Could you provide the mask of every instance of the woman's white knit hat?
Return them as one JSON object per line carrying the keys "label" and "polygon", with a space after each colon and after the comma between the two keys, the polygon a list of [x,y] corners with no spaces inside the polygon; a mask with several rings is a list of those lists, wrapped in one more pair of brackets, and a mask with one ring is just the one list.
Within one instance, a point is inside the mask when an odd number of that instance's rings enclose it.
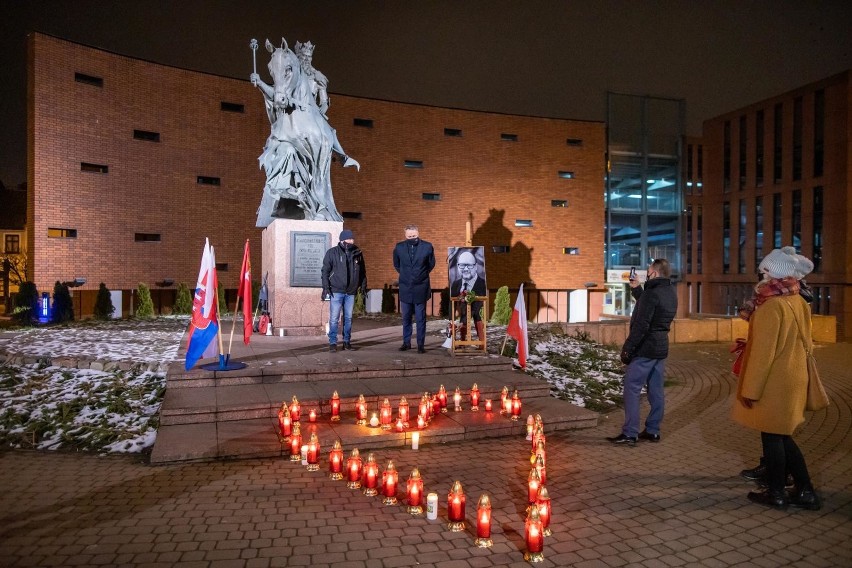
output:
{"label": "woman's white knit hat", "polygon": [[774,249],[762,260],[759,266],[759,270],[766,273],[773,278],[779,278],[794,277],[797,279],[802,279],[813,270],[814,266],[812,261],[801,255],[796,254],[795,248],[791,246],[787,246],[780,249]]}

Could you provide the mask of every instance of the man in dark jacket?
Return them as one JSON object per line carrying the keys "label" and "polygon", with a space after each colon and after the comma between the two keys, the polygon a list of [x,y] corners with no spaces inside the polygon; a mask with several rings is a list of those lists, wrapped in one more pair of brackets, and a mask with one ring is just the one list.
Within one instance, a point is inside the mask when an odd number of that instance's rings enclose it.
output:
{"label": "man in dark jacket", "polygon": [[414,225],[407,225],[405,229],[405,240],[396,245],[393,254],[393,265],[399,276],[399,295],[403,324],[403,341],[400,351],[411,349],[412,315],[416,317],[416,334],[418,353],[425,353],[426,303],[431,296],[430,273],[435,265],[435,258],[432,244],[419,238],[419,228]]}
{"label": "man in dark jacket", "polygon": [[[623,394],[625,419],[621,434],[607,439],[616,444],[634,446],[639,438],[657,443],[660,439],[660,427],[664,412],[664,378],[665,360],[668,355],[668,334],[677,310],[677,296],[670,279],[671,271],[669,262],[665,259],[656,259],[649,266],[644,291],[636,279],[630,280],[631,292],[636,302],[631,319],[629,335],[622,348],[621,361],[627,366],[624,379]],[[639,433],[640,413],[640,394],[643,387],[647,388],[650,411],[645,423],[645,429]]]}
{"label": "man in dark jacket", "polygon": [[354,243],[354,236],[351,230],[344,230],[340,232],[338,245],[328,250],[324,257],[322,271],[323,300],[330,299],[329,332],[329,352],[336,352],[338,330],[341,308],[343,312],[343,350],[351,350],[351,331],[353,310],[356,293],[360,290],[363,297],[366,297],[367,282],[366,277],[366,268],[361,250]]}

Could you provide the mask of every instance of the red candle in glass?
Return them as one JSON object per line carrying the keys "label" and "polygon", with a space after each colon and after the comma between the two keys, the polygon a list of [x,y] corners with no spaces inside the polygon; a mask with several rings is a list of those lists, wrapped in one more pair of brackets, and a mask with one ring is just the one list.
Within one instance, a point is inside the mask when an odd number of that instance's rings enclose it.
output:
{"label": "red candle in glass", "polygon": [[418,429],[424,429],[426,425],[426,423],[423,416],[418,416],[417,421],[417,425]]}
{"label": "red candle in glass", "polygon": [[382,486],[383,504],[389,505],[397,503],[398,473],[395,468],[393,462],[389,460],[383,473],[382,474]]}
{"label": "red candle in glass", "polygon": [[524,556],[525,560],[533,562],[537,562],[543,560],[544,533],[538,507],[531,507],[525,525],[525,542],[527,550]]}
{"label": "red candle in glass", "polygon": [[408,427],[409,419],[409,404],[405,397],[401,397],[398,407],[398,417],[402,422],[404,427]]}
{"label": "red candle in glass", "polygon": [[290,439],[290,461],[301,461],[301,451],[302,441],[300,429],[297,422],[293,427]]}
{"label": "red candle in glass", "polygon": [[455,481],[448,495],[447,508],[448,512],[449,528],[454,532],[459,532],[464,530],[465,511],[466,496],[464,494],[460,481]]}
{"label": "red candle in glass", "polygon": [[413,515],[422,514],[423,512],[423,494],[424,490],[423,485],[423,481],[417,468],[414,468],[406,484],[406,489],[408,504],[408,512]]}
{"label": "red candle in glass", "polygon": [[343,479],[343,452],[340,440],[336,440],[329,455],[329,477],[334,480],[339,480]]}
{"label": "red candle in glass", "polygon": [[533,467],[528,478],[528,501],[531,505],[535,503],[538,495],[538,492],[541,486],[541,481],[537,471],[535,467]]}
{"label": "red candle in glass", "polygon": [[399,432],[403,432],[405,429],[404,423],[403,423],[402,419],[398,419],[396,423],[396,431]]}
{"label": "red candle in glass", "polygon": [[462,397],[459,386],[455,390],[453,397],[454,403],[454,411],[459,412],[462,410],[461,403]]}
{"label": "red candle in glass", "polygon": [[340,421],[340,398],[338,392],[334,391],[330,402],[331,410],[331,421],[335,422]]}
{"label": "red candle in glass", "polygon": [[290,417],[293,422],[299,422],[300,418],[301,406],[296,396],[294,394],[290,407]]}
{"label": "red candle in glass", "polygon": [[419,408],[418,416],[425,420],[427,419],[430,408],[428,400],[425,395],[421,399],[420,403]]}
{"label": "red candle in glass", "polygon": [[442,413],[447,412],[446,407],[447,409],[447,393],[445,389],[444,385],[440,385],[439,390],[437,394],[437,399],[440,404],[440,408]]}
{"label": "red candle in glass", "polygon": [[521,399],[517,390],[515,390],[512,397],[511,402],[511,410],[512,420],[516,421],[520,419],[522,407]]}
{"label": "red candle in glass", "polygon": [[485,404],[485,409],[487,412],[491,412],[492,410],[492,403],[491,399],[486,399]]}
{"label": "red candle in glass", "polygon": [[309,412],[309,422],[314,423],[316,422],[317,417],[317,413],[315,409],[311,409]]}
{"label": "red candle in glass", "polygon": [[289,408],[286,402],[283,402],[281,408],[278,413],[280,436],[286,440],[291,434],[291,424]]}
{"label": "red candle in glass", "polygon": [[479,547],[489,547],[492,545],[491,536],[492,514],[490,499],[487,494],[483,494],[478,501],[477,512],[477,528],[475,544]]}
{"label": "red candle in glass", "polygon": [[471,411],[479,411],[480,393],[477,383],[474,383],[471,389],[470,393]]}
{"label": "red candle in glass", "polygon": [[434,416],[445,410],[444,410],[438,397],[438,395],[433,395],[431,402],[431,412],[432,416]]}
{"label": "red candle in glass", "polygon": [[308,461],[307,470],[310,471],[319,471],[319,462],[320,444],[316,435],[316,433],[312,433],[308,444],[307,455],[307,463]]}
{"label": "red candle in glass", "polygon": [[504,386],[501,391],[500,414],[506,414],[506,401],[509,397],[508,387]]}
{"label": "red candle in glass", "polygon": [[546,487],[541,487],[537,497],[536,506],[539,510],[540,520],[541,518],[543,532],[545,536],[550,536],[552,532],[549,527],[550,523],[552,510],[551,505],[551,501]]}
{"label": "red candle in glass", "polygon": [[346,469],[347,479],[347,487],[351,489],[356,489],[361,487],[362,463],[358,449],[356,448],[352,450],[352,451],[347,461]]}
{"label": "red candle in glass", "polygon": [[376,463],[374,454],[370,453],[365,464],[363,469],[361,483],[363,487],[365,495],[370,496],[374,496],[378,494],[379,473],[378,464]]}
{"label": "red candle in glass", "polygon": [[392,426],[391,427],[392,417],[392,409],[390,404],[389,399],[385,398],[380,409],[380,419],[381,429],[386,430],[390,430]]}
{"label": "red candle in glass", "polygon": [[544,444],[546,443],[546,438],[544,433],[543,424],[536,425],[536,429],[533,435],[532,444],[532,451],[535,452],[539,444],[539,443]]}
{"label": "red candle in glass", "polygon": [[366,402],[363,395],[359,395],[358,400],[356,403],[356,425],[366,425],[367,409]]}
{"label": "red candle in glass", "polygon": [[540,480],[542,486],[546,485],[546,468],[542,457],[537,454],[535,461],[534,467],[538,473]]}

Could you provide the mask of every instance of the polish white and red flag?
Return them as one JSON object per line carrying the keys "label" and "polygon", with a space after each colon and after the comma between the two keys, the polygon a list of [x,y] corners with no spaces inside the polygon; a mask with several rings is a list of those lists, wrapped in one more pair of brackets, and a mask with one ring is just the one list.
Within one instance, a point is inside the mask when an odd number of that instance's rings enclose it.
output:
{"label": "polish white and red flag", "polygon": [[238,290],[238,295],[241,299],[243,303],[244,335],[244,343],[248,346],[252,333],[253,320],[252,311],[252,297],[251,274],[249,243],[248,238],[245,244],[239,283]]}
{"label": "polish white and red flag", "polygon": [[510,321],[507,327],[506,334],[517,341],[516,351],[520,368],[525,368],[528,354],[528,337],[527,316],[524,299],[522,282],[519,290],[517,298]]}

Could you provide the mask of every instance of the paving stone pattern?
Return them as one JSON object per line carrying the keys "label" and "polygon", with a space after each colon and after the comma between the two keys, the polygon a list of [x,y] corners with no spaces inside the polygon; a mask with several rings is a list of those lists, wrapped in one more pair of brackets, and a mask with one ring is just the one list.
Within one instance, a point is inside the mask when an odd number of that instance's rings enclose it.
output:
{"label": "paving stone pattern", "polygon": [[[439,521],[408,515],[402,505],[390,506],[329,479],[324,471],[313,473],[282,458],[150,466],[140,457],[6,451],[0,454],[0,566],[197,566],[201,567],[332,566],[336,568],[419,566],[462,567],[525,566],[523,534],[529,443],[521,438],[502,438],[423,446],[418,450],[390,448],[374,451],[382,468],[392,458],[403,480],[415,465],[421,470],[427,490],[440,494]],[[852,439],[852,387],[849,383],[852,349],[847,343],[820,347],[816,354],[833,404],[828,410],[814,414],[796,436],[824,502],[822,511],[774,511],[749,503],[744,496],[753,486],[737,477],[738,470],[755,465],[760,452],[759,435],[734,424],[729,418],[734,382],[725,345],[674,345],[668,367],[667,413],[661,444],[643,443],[634,448],[613,447],[602,438],[618,432],[623,415],[616,411],[604,417],[597,428],[552,433],[547,440],[548,488],[553,501],[553,535],[545,541],[545,567],[689,566],[832,567],[852,565]],[[446,494],[454,480],[461,480],[468,498],[467,519],[473,522],[478,495],[487,491],[494,507],[493,549],[473,548],[474,528],[458,534],[446,530]]]}

